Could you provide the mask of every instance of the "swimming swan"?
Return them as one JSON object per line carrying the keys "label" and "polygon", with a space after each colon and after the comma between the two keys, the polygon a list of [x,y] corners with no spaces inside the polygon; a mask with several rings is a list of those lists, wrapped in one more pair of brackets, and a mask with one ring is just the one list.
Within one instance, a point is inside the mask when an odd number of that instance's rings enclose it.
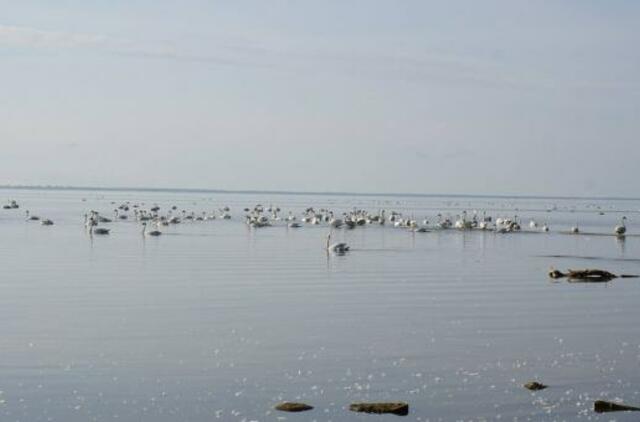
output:
{"label": "swimming swan", "polygon": [[621,224],[615,227],[614,231],[616,235],[621,236],[625,234],[626,232],[626,227],[625,223],[626,219],[626,215],[621,218]]}
{"label": "swimming swan", "polygon": [[155,236],[159,236],[163,233],[157,230],[147,231],[146,230],[146,226],[147,226],[146,222],[141,225],[143,226],[142,233],[144,235]]}
{"label": "swimming swan", "polygon": [[348,252],[350,248],[347,244],[342,242],[338,243],[330,244],[331,234],[330,232],[327,236],[326,245],[327,250],[332,252],[339,253],[343,253]]}

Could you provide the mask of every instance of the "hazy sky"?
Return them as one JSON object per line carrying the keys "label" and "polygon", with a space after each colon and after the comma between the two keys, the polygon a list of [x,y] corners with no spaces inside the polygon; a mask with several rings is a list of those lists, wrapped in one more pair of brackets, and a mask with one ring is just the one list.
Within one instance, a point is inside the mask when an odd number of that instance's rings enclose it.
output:
{"label": "hazy sky", "polygon": [[148,0],[112,1],[0,1],[0,184],[41,184],[331,191],[639,196],[637,171],[640,161],[640,1],[516,1],[332,0],[312,1],[170,1]]}

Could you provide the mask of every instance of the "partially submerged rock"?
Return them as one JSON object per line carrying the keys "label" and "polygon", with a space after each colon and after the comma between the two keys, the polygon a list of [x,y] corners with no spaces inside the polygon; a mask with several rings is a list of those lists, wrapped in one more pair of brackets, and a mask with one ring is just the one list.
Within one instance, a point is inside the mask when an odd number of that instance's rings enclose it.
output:
{"label": "partially submerged rock", "polygon": [[567,277],[565,276],[567,275],[558,270],[552,267],[548,273],[549,277],[555,279]]}
{"label": "partially submerged rock", "polygon": [[617,276],[607,271],[595,269],[586,269],[584,270],[570,270],[567,276],[570,281],[575,280],[597,282],[605,282],[617,278]]}
{"label": "partially submerged rock", "polygon": [[525,388],[532,391],[537,391],[542,390],[547,388],[548,386],[543,384],[536,381],[531,381],[524,384],[524,388]]}
{"label": "partially submerged rock", "polygon": [[620,411],[640,411],[640,408],[625,405],[601,400],[599,400],[594,402],[594,411],[597,413],[613,412]]}
{"label": "partially submerged rock", "polygon": [[407,415],[409,411],[409,407],[408,403],[402,402],[383,402],[379,403],[354,403],[350,405],[349,410],[356,412],[370,413],[379,414],[393,414],[403,416]]}
{"label": "partially submerged rock", "polygon": [[[548,274],[550,278],[557,279],[566,277],[570,281],[593,282],[607,282],[619,277],[613,273],[603,270],[595,269],[573,270],[569,269],[567,273],[564,273],[552,267]],[[621,275],[620,278],[632,278],[638,276],[632,275]]]}
{"label": "partially submerged rock", "polygon": [[275,406],[276,411],[277,410],[289,412],[301,412],[311,410],[313,409],[313,407],[304,403],[288,402],[284,402]]}

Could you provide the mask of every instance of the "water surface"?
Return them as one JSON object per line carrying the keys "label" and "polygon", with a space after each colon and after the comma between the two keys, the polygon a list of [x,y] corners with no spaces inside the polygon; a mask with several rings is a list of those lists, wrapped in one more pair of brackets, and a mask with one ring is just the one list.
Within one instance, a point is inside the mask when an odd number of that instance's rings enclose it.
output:
{"label": "water surface", "polygon": [[[353,414],[345,408],[353,401],[404,400],[411,404],[408,420],[637,420],[637,415],[624,413],[596,415],[591,407],[595,399],[619,400],[640,406],[640,281],[635,278],[590,284],[552,282],[546,274],[551,264],[559,269],[597,267],[620,273],[640,274],[639,201],[408,197],[366,197],[236,194],[0,190],[0,201],[17,199],[20,210],[0,210],[0,337],[0,419],[8,421],[274,421],[278,420],[323,421],[398,420],[394,417]],[[396,210],[420,219],[475,210],[497,216],[519,215],[526,229],[530,218],[550,224],[551,233],[496,234],[492,232],[451,230],[416,233],[386,225],[335,231],[334,237],[350,244],[353,250],[345,256],[327,255],[322,246],[328,227],[307,225],[294,231],[282,223],[256,230],[244,224],[242,208],[272,204],[297,214],[309,206],[345,211],[355,208]],[[127,200],[202,212],[230,206],[233,219],[186,223],[164,228],[160,238],[142,237],[140,224],[132,220],[110,224],[110,236],[88,236],[82,216],[91,209],[110,215],[115,206]],[[281,400],[305,401],[316,409],[298,416],[270,410]],[[610,235],[622,215],[628,216],[629,235],[623,240]],[[56,221],[50,228],[24,219],[24,210]],[[533,394],[520,386],[535,378],[551,387]],[[584,234],[563,234],[576,222]]]}

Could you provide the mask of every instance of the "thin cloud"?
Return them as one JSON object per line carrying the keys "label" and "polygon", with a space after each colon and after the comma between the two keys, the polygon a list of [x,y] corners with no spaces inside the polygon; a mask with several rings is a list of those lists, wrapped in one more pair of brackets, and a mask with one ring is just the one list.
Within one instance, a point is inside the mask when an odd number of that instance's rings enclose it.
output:
{"label": "thin cloud", "polygon": [[31,27],[0,24],[0,47],[17,48],[51,51],[82,51],[145,59],[159,59],[218,66],[234,66],[277,69],[304,73],[331,72],[360,78],[391,79],[417,82],[432,81],[468,81],[485,85],[507,86],[511,87],[529,85],[534,81],[538,84],[542,83],[540,75],[524,77],[507,72],[494,60],[445,53],[441,51],[424,52],[418,58],[408,54],[379,54],[375,52],[306,50],[270,48],[253,44],[229,46],[212,43],[217,51],[193,52],[174,47],[168,43],[143,43],[96,34],[45,30]]}
{"label": "thin cloud", "polygon": [[166,45],[145,45],[104,35],[83,33],[44,30],[31,27],[0,25],[0,46],[15,48],[23,48],[53,50],[85,50],[119,54],[134,54],[154,56],[164,56],[171,57],[176,55],[174,49]]}
{"label": "thin cloud", "polygon": [[35,28],[16,26],[0,25],[0,45],[7,47],[40,48],[53,49],[86,48],[103,48],[108,46],[109,42],[108,38],[100,35],[41,30]]}
{"label": "thin cloud", "polygon": [[188,62],[197,62],[218,65],[235,65],[264,66],[266,65],[235,57],[233,52],[218,55],[210,54],[188,54],[177,50],[166,44],[146,44],[110,37],[105,35],[45,30],[29,27],[4,25],[0,24],[0,47],[55,51],[90,51],[128,57],[155,59],[163,59]]}

